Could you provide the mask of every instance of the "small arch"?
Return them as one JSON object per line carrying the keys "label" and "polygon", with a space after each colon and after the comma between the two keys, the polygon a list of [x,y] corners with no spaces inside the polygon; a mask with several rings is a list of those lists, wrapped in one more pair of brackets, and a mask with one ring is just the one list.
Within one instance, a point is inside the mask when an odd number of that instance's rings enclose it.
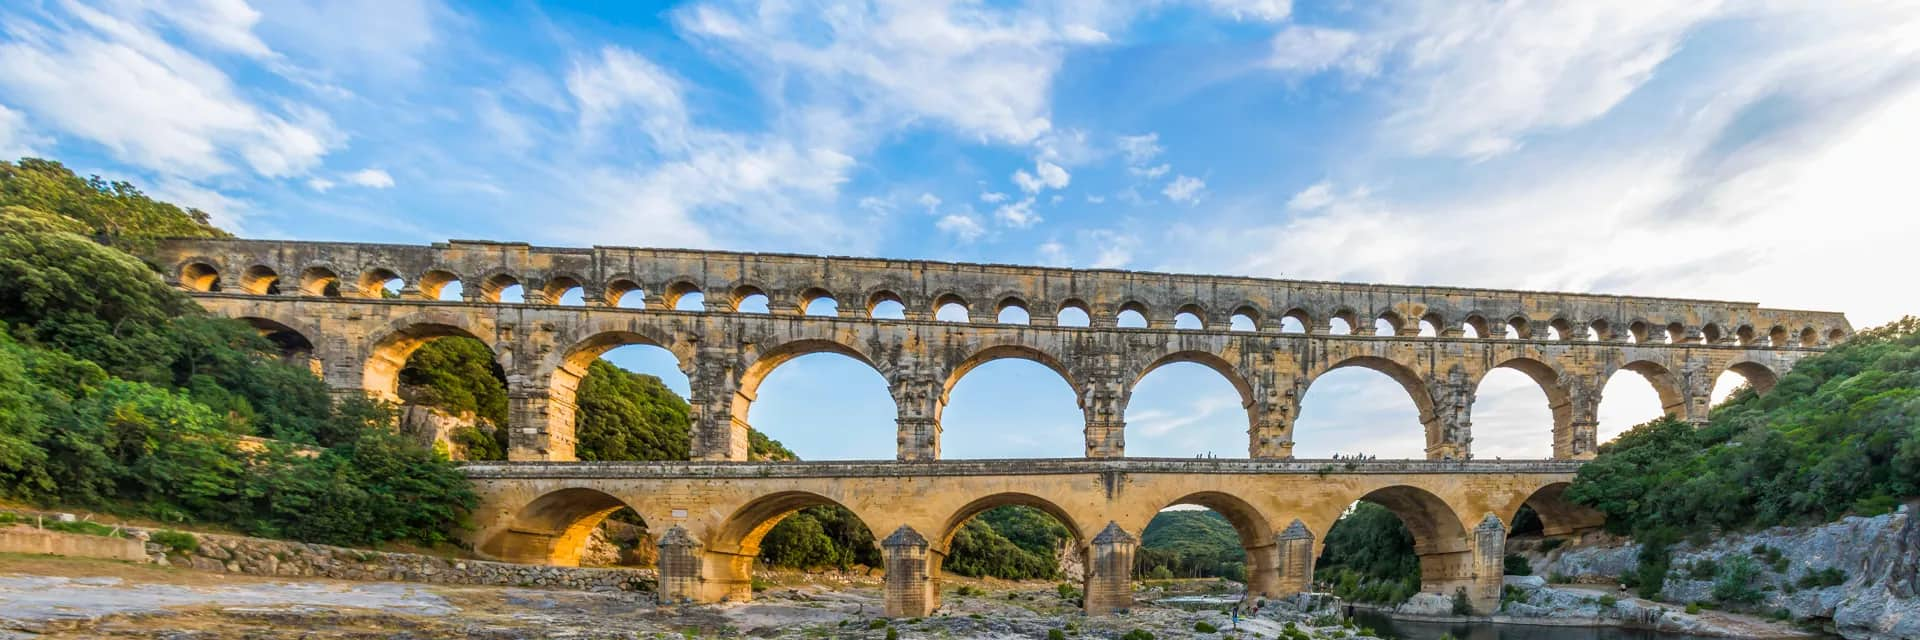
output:
{"label": "small arch", "polygon": [[460,276],[450,271],[436,269],[427,271],[417,281],[419,292],[422,298],[430,300],[438,300],[459,299],[463,289]]}
{"label": "small arch", "polygon": [[1421,337],[1440,337],[1440,327],[1447,326],[1444,319],[1438,312],[1431,312],[1421,317],[1419,324],[1419,330],[1417,335]]}
{"label": "small arch", "polygon": [[1681,344],[1687,342],[1687,335],[1685,326],[1679,322],[1673,322],[1668,324],[1665,330],[1665,342],[1668,344]]}
{"label": "small arch", "polygon": [[1405,325],[1405,320],[1398,313],[1391,311],[1385,311],[1378,315],[1375,320],[1372,335],[1381,336],[1396,336],[1401,333]]}
{"label": "small arch", "polygon": [[947,293],[935,298],[933,305],[935,319],[939,321],[961,323],[971,323],[969,306],[966,300],[957,294]]}
{"label": "small arch", "polygon": [[[486,302],[514,302],[512,292],[521,289],[522,285],[518,278],[511,273],[499,272],[488,276],[479,283],[479,299]],[[523,296],[520,301],[525,301]]]}
{"label": "small arch", "polygon": [[1342,307],[1330,314],[1328,324],[1328,333],[1334,335],[1360,335],[1361,331],[1356,312],[1349,308]]}
{"label": "small arch", "polygon": [[1576,339],[1572,324],[1564,318],[1556,317],[1548,323],[1549,340],[1560,341],[1570,341]]}
{"label": "small arch", "polygon": [[1147,306],[1137,301],[1128,301],[1119,305],[1115,320],[1115,327],[1132,328],[1147,328],[1151,326],[1152,320]]}
{"label": "small arch", "polygon": [[815,287],[804,290],[800,296],[800,309],[803,315],[813,316],[836,317],[840,315],[838,299],[825,289]]}
{"label": "small arch", "polygon": [[666,307],[678,311],[705,311],[704,293],[698,285],[688,280],[677,280],[668,284],[663,291],[663,301]]}
{"label": "small arch", "polygon": [[1308,328],[1314,326],[1311,316],[1304,309],[1294,308],[1282,315],[1280,330],[1283,333],[1308,333]]}
{"label": "small arch", "polygon": [[360,297],[375,299],[390,298],[398,298],[405,285],[405,281],[396,271],[383,267],[374,267],[363,271],[357,284]]}
{"label": "small arch", "polygon": [[642,309],[646,307],[644,287],[635,280],[626,278],[617,278],[607,284],[602,294],[602,299],[607,306],[619,308]]}
{"label": "small arch", "polygon": [[1506,323],[1506,328],[1505,337],[1508,339],[1532,339],[1533,337],[1531,324],[1528,318],[1522,315],[1516,315],[1509,318]]}
{"label": "small arch", "polygon": [[1468,338],[1481,339],[1490,337],[1490,327],[1488,321],[1482,316],[1478,314],[1470,314],[1462,323],[1463,336]]}
{"label": "small arch", "polygon": [[301,277],[300,291],[303,295],[317,297],[339,297],[341,293],[339,279],[336,273],[331,269],[320,266],[314,266],[304,270]]}
{"label": "small arch", "polygon": [[1587,339],[1590,341],[1605,341],[1614,339],[1613,330],[1612,326],[1605,318],[1596,318],[1588,324]]}
{"label": "small arch", "polygon": [[1204,311],[1199,306],[1190,304],[1183,306],[1176,310],[1174,317],[1174,328],[1186,330],[1205,330]]}
{"label": "small arch", "polygon": [[1639,320],[1635,320],[1629,324],[1627,336],[1628,342],[1635,344],[1644,344],[1648,342],[1652,328],[1647,322]]}
{"label": "small arch", "polygon": [[1541,527],[1539,533],[1545,537],[1558,537],[1596,528],[1604,524],[1605,517],[1603,513],[1575,503],[1565,498],[1564,494],[1571,484],[1567,482],[1553,482],[1542,486],[1530,493],[1517,496],[1517,501],[1507,504],[1503,512],[1508,523],[1517,523],[1519,513],[1525,509],[1530,509],[1538,516]]}
{"label": "small arch", "polygon": [[1740,346],[1756,346],[1757,333],[1752,325],[1742,325],[1734,331],[1734,343]]}
{"label": "small arch", "polygon": [[1789,332],[1784,326],[1776,325],[1769,330],[1768,339],[1768,345],[1776,348],[1781,347],[1789,346]]}
{"label": "small arch", "polygon": [[1717,323],[1708,323],[1702,329],[1702,336],[1705,343],[1710,344],[1720,344],[1726,336],[1720,327]]}
{"label": "small arch", "polygon": [[541,292],[545,304],[575,306],[584,305],[585,290],[582,278],[570,275],[553,275],[548,278],[541,288]]}
{"label": "small arch", "polygon": [[1025,301],[1017,297],[1008,296],[996,303],[996,322],[1003,324],[1013,324],[1022,325],[1031,324],[1030,312]]}
{"label": "small arch", "polygon": [[217,268],[207,262],[191,262],[181,266],[179,279],[182,286],[191,291],[206,292],[219,292],[221,288],[220,275]]}
{"label": "small arch", "polygon": [[903,300],[894,292],[887,290],[880,290],[869,295],[866,304],[868,316],[875,319],[905,319],[905,305]]}
{"label": "small arch", "polygon": [[272,268],[265,265],[255,265],[248,268],[243,274],[240,288],[246,293],[257,295],[277,295],[281,293],[279,285],[280,277]]}
{"label": "small arch", "polygon": [[765,314],[771,312],[771,303],[770,298],[763,290],[756,286],[744,284],[736,287],[728,294],[728,310],[739,313],[754,313]]}
{"label": "small arch", "polygon": [[1835,345],[1844,342],[1847,338],[1847,332],[1843,329],[1835,328],[1828,331],[1827,338],[1827,343]]}
{"label": "small arch", "polygon": [[1803,347],[1815,347],[1819,346],[1819,334],[1810,326],[1802,329],[1799,335],[1799,345]]}
{"label": "small arch", "polygon": [[1077,299],[1069,299],[1061,303],[1056,319],[1056,324],[1060,326],[1075,327],[1091,327],[1091,315],[1090,308],[1084,301]]}
{"label": "small arch", "polygon": [[1261,314],[1258,309],[1250,305],[1243,304],[1235,309],[1229,318],[1229,331],[1255,332],[1260,330]]}

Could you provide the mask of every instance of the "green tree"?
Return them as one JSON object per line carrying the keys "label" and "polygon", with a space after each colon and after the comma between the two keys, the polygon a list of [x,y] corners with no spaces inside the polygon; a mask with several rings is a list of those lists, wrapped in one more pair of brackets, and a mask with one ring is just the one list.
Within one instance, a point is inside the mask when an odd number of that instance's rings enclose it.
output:
{"label": "green tree", "polygon": [[687,460],[690,455],[689,404],[655,376],[630,372],[604,360],[595,360],[580,383],[576,395],[577,410],[575,416],[577,445],[576,454],[582,460],[613,461],[640,460]]}
{"label": "green tree", "polygon": [[227,233],[212,226],[207,213],[194,209],[183,209],[168,203],[151,199],[130,183],[119,181],[107,181],[97,176],[83,179],[58,162],[23,157],[16,163],[0,161],[0,208],[12,206],[54,215],[74,222],[65,230],[93,234],[124,241],[166,237],[228,237]]}

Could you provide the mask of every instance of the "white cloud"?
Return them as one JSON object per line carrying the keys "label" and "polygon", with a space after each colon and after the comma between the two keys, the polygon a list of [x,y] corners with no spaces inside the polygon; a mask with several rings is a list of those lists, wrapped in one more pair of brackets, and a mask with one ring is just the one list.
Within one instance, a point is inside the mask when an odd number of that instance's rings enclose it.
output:
{"label": "white cloud", "polygon": [[936,196],[930,193],[923,193],[915,200],[919,205],[926,209],[929,214],[933,213],[937,207],[941,204],[942,200]]}
{"label": "white cloud", "polygon": [[1162,193],[1173,202],[1185,204],[1194,204],[1202,197],[1206,186],[1204,180],[1181,174],[1162,189]]}
{"label": "white cloud", "polygon": [[185,208],[194,208],[207,212],[213,225],[241,235],[246,232],[245,219],[252,206],[246,201],[228,196],[217,191],[181,179],[168,177],[161,179],[148,190],[150,196],[158,200],[169,202]]}
{"label": "white cloud", "polygon": [[244,0],[159,0],[148,4],[147,9],[196,37],[198,41],[208,43],[223,49],[257,58],[270,58],[277,55],[253,32],[262,15]]}
{"label": "white cloud", "polygon": [[1105,196],[1094,194],[1088,194],[1086,197],[1086,201],[1091,204],[1103,204],[1106,200]]}
{"label": "white cloud", "polygon": [[227,75],[211,63],[165,42],[149,26],[125,20],[76,4],[67,6],[69,17],[46,16],[45,24],[10,15],[9,41],[0,45],[0,87],[12,104],[47,129],[102,145],[121,161],[166,175],[203,177],[233,172],[237,162],[266,177],[300,176],[311,169],[342,140],[324,112],[279,98],[278,109],[270,110],[241,95]]}
{"label": "white cloud", "polygon": [[346,175],[344,179],[349,183],[366,188],[375,189],[385,189],[395,187],[395,182],[389,173],[384,170],[376,168],[367,168]]}
{"label": "white cloud", "polygon": [[1127,266],[1133,260],[1133,253],[1139,244],[1138,238],[1117,231],[1107,230],[1095,230],[1087,234],[1091,244],[1095,246],[1096,256],[1090,266],[1097,269],[1121,268]]}
{"label": "white cloud", "polygon": [[1346,71],[1359,75],[1371,75],[1377,68],[1379,51],[1377,47],[1361,50],[1362,40],[1356,33],[1344,30],[1298,25],[1290,25],[1275,35],[1271,42],[1272,55],[1267,64],[1275,68],[1287,71],[1314,73],[1338,67]]}
{"label": "white cloud", "polygon": [[681,95],[680,83],[668,72],[651,61],[627,49],[610,46],[602,49],[598,57],[576,61],[566,80],[566,88],[577,104],[580,128],[586,137],[600,137],[605,129],[619,125],[633,125],[652,139],[658,150],[678,151],[685,146],[690,119]]}
{"label": "white cloud", "polygon": [[1037,249],[1040,264],[1048,266],[1067,266],[1066,247],[1058,241],[1048,241],[1040,245]]}
{"label": "white cloud", "polygon": [[1022,144],[1033,142],[1052,128],[1049,100],[1051,85],[1069,47],[1107,41],[1103,26],[1127,19],[1135,9],[1089,5],[1072,12],[948,2],[881,3],[825,10],[795,5],[744,5],[711,1],[674,12],[681,31],[721,45],[750,62],[770,68],[764,77],[774,78],[790,91],[857,102],[864,116],[896,127],[921,118],[941,123],[979,139]]}
{"label": "white cloud", "polygon": [[1058,189],[1066,187],[1070,181],[1070,174],[1060,166],[1044,160],[1037,160],[1035,173],[1031,174],[1024,170],[1018,170],[1013,174],[1012,179],[1021,190],[1028,193],[1036,193],[1045,189]]}
{"label": "white cloud", "polygon": [[38,148],[51,142],[46,138],[36,135],[27,124],[25,115],[0,104],[0,160],[11,161],[24,157],[35,156],[39,154]]}
{"label": "white cloud", "polygon": [[1041,221],[1041,217],[1033,210],[1034,198],[1029,197],[1016,202],[1008,203],[996,208],[993,216],[1006,226],[1014,228],[1028,228]]}
{"label": "white cloud", "polygon": [[983,202],[993,204],[1004,202],[1010,197],[1007,194],[999,192],[984,192],[979,195],[979,199]]}
{"label": "white cloud", "polygon": [[1128,172],[1132,175],[1147,180],[1155,180],[1165,175],[1171,171],[1171,164],[1163,163],[1149,167],[1129,167]]}
{"label": "white cloud", "polygon": [[[418,74],[426,67],[423,58],[440,39],[437,25],[451,13],[434,0],[327,0],[319,3],[306,0],[248,0],[261,9],[256,30],[301,61],[313,66],[299,71],[325,82],[333,75],[349,74],[382,77],[404,77]],[[239,0],[186,0],[190,3],[213,5],[237,5]]]}
{"label": "white cloud", "polygon": [[329,179],[315,176],[309,179],[306,183],[308,187],[317,192],[325,193],[335,187],[336,183]]}
{"label": "white cloud", "polygon": [[953,213],[941,217],[936,223],[936,228],[940,231],[951,235],[964,242],[970,242],[985,234],[986,229],[974,215],[963,213]]}
{"label": "white cloud", "polygon": [[1288,209],[1296,211],[1315,211],[1323,208],[1332,203],[1334,199],[1331,182],[1323,180],[1304,189],[1294,195],[1286,205]]}
{"label": "white cloud", "polygon": [[1652,77],[1654,70],[1677,50],[1683,35],[1726,8],[1716,2],[1670,3],[1501,3],[1403,2],[1395,10],[1379,12],[1376,20],[1355,32],[1295,26],[1282,31],[1275,39],[1272,66],[1307,74],[1336,68],[1358,76],[1372,75],[1391,64],[1396,106],[1383,131],[1385,138],[1402,141],[1409,152],[1483,158],[1513,151],[1527,134],[1577,126],[1603,116]]}
{"label": "white cloud", "polygon": [[1291,14],[1291,0],[1206,0],[1206,4],[1215,11],[1233,17],[1238,20],[1247,19],[1266,21],[1278,21],[1286,19]]}
{"label": "white cloud", "polygon": [[1162,152],[1163,148],[1158,145],[1158,134],[1151,132],[1146,134],[1131,136],[1121,136],[1118,140],[1119,146],[1129,165],[1136,166],[1144,165]]}

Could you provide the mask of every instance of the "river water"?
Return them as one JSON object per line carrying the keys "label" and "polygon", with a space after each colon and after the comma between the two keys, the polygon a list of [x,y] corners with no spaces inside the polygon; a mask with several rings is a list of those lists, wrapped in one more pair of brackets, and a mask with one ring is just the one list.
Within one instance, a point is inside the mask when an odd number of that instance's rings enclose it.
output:
{"label": "river water", "polygon": [[1374,629],[1380,637],[1401,640],[1438,640],[1444,633],[1460,640],[1725,640],[1692,635],[1612,627],[1563,627],[1483,623],[1457,623],[1397,621],[1377,612],[1355,611],[1352,618],[1357,625]]}

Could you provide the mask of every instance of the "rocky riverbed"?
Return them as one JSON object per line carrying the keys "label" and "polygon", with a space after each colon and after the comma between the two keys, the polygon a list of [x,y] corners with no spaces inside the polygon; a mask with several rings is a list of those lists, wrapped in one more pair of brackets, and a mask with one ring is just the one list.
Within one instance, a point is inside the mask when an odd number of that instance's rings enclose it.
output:
{"label": "rocky riverbed", "polygon": [[612,590],[598,591],[247,576],[122,563],[22,556],[0,556],[0,638],[155,638],[209,640],[281,637],[296,633],[303,638],[639,638],[728,637],[751,638],[888,638],[1023,638],[1046,638],[1053,629],[1073,638],[1120,638],[1138,630],[1159,638],[1286,638],[1290,622],[1299,635],[1316,638],[1365,638],[1328,617],[1311,617],[1274,604],[1243,617],[1236,633],[1228,609],[1239,601],[1236,593],[1217,593],[1162,606],[1147,599],[1195,595],[1176,590],[1143,590],[1141,604],[1124,615],[1088,619],[1051,584],[950,581],[940,613],[920,620],[882,619],[878,581],[835,578],[787,581],[762,592],[753,603],[661,608],[645,593]]}

